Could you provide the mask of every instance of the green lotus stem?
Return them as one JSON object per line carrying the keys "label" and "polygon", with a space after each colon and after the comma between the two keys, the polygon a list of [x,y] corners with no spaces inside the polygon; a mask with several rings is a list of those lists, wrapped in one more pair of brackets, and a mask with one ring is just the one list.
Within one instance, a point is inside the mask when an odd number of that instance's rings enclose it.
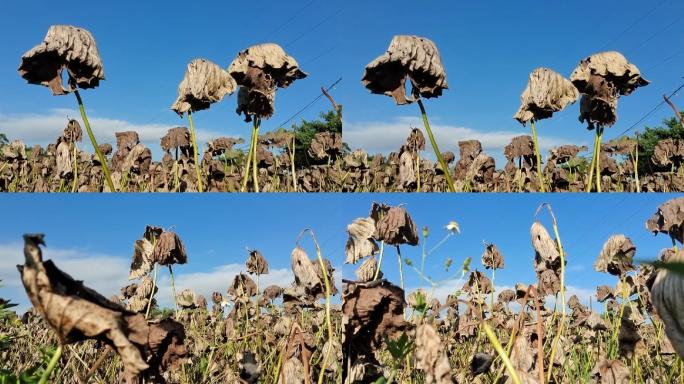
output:
{"label": "green lotus stem", "polygon": [[400,281],[400,287],[403,291],[404,287],[404,283],[403,266],[403,260],[401,255],[399,246],[397,245],[396,244],[396,248],[397,254],[399,267]]}
{"label": "green lotus stem", "polygon": [[598,135],[595,135],[594,140],[594,144],[592,156],[592,159],[589,171],[589,179],[586,188],[586,192],[591,192],[592,185],[593,181],[593,177],[595,169],[596,157],[597,151],[597,147]]}
{"label": "green lotus stem", "polygon": [[295,165],[295,141],[296,139],[293,133],[292,147],[291,152],[291,157],[290,155],[291,161],[292,176],[293,190],[295,192],[297,192],[297,183]]}
{"label": "green lotus stem", "polygon": [[198,190],[199,192],[203,192],[203,188],[201,178],[200,168],[198,158],[198,147],[196,141],[195,131],[192,116],[192,112],[188,111],[188,119],[190,127],[191,138],[192,146],[193,144],[194,159]]}
{"label": "green lotus stem", "polygon": [[254,130],[252,130],[252,133],[250,141],[250,146],[249,151],[247,157],[247,162],[245,167],[243,179],[241,188],[241,192],[245,192],[249,176],[249,173],[251,164],[252,154],[254,147]]}
{"label": "green lotus stem", "polygon": [[539,182],[539,186],[540,192],[545,192],[544,188],[543,173],[542,169],[541,158],[538,142],[537,134],[536,132],[535,121],[531,119],[530,123],[533,140],[535,155],[536,156],[537,170]]}
{"label": "green lotus stem", "polygon": [[252,152],[253,158],[252,164],[253,166],[253,175],[254,191],[258,193],[259,192],[258,173],[257,155],[258,137],[260,125],[260,119],[255,116],[254,123],[254,147]]}
{"label": "green lotus stem", "polygon": [[381,268],[384,252],[384,241],[381,241],[380,252],[379,258],[376,269],[375,274],[373,280],[374,281],[378,279]]}
{"label": "green lotus stem", "polygon": [[521,383],[516,371],[506,353],[503,349],[498,339],[492,330],[486,322],[482,322],[482,327],[494,348],[504,364],[510,375],[513,383],[517,384]]}
{"label": "green lotus stem", "polygon": [[38,384],[43,384],[47,383],[52,372],[56,366],[61,356],[62,352],[62,346],[63,345],[59,344],[48,365],[46,369],[41,376],[40,380],[39,380]]}
{"label": "green lotus stem", "polygon": [[72,193],[76,192],[78,187],[78,166],[77,147],[75,143],[74,142],[74,147],[73,154],[74,158],[73,177],[74,178],[72,186]]}
{"label": "green lotus stem", "polygon": [[634,166],[635,185],[636,187],[635,192],[639,193],[640,191],[640,187],[638,169],[639,152],[638,133],[636,136],[635,154],[633,162]]}
{"label": "green lotus stem", "polygon": [[[149,316],[152,305],[152,299],[153,301],[156,286],[157,274],[157,266],[155,263],[154,269],[153,282],[152,291],[149,297],[148,303],[145,316],[146,320]],[[154,246],[154,241],[155,239],[153,237],[153,248]]]}
{"label": "green lotus stem", "polygon": [[596,133],[597,137],[596,154],[596,182],[597,192],[602,193],[601,180],[600,156],[601,154],[601,144],[603,131],[601,127],[597,127],[597,131]]}
{"label": "green lotus stem", "polygon": [[80,113],[86,128],[87,133],[97,155],[102,167],[105,177],[106,181],[111,192],[116,192],[107,163],[107,160],[101,152],[93,132],[86,114],[84,105],[78,90],[74,90],[75,95],[79,106]]}
{"label": "green lotus stem", "polygon": [[417,190],[415,191],[420,192],[421,190],[421,183],[420,164],[420,156],[421,155],[417,154],[416,163],[417,184]]}
{"label": "green lotus stem", "polygon": [[424,125],[430,141],[438,161],[441,166],[447,180],[448,186],[450,192],[454,192],[456,191],[451,177],[449,168],[443,158],[437,144],[428,121],[427,115],[423,104],[421,99],[418,99],[417,102],[420,108]]}
{"label": "green lotus stem", "polygon": [[168,268],[170,273],[170,277],[173,294],[176,313],[178,312],[178,308],[177,297],[175,286],[174,277],[172,269],[172,267],[169,263]]}
{"label": "green lotus stem", "polygon": [[560,290],[562,306],[562,315],[559,328],[557,334],[556,334],[552,343],[549,367],[547,378],[547,382],[550,382],[554,358],[556,351],[556,347],[564,330],[566,315],[565,279],[565,255],[558,229],[557,222],[550,205],[546,205],[551,216],[555,236],[561,262],[560,269],[561,269],[560,278]]}

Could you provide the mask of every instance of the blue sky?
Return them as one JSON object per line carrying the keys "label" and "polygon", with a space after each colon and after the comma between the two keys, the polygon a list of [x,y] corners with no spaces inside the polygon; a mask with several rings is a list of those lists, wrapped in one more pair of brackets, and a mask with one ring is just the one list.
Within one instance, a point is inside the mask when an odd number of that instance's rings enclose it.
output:
{"label": "blue sky", "polygon": [[[676,196],[665,194],[606,194],[602,195],[566,194],[484,194],[480,195],[312,194],[305,199],[292,194],[183,196],[173,195],[126,195],[82,196],[78,199],[56,195],[44,198],[28,195],[6,195],[0,202],[0,208],[9,220],[0,221],[0,277],[7,287],[0,288],[0,295],[25,304],[25,297],[14,265],[22,263],[21,234],[28,232],[46,233],[45,255],[77,278],[109,295],[125,284],[134,241],[140,238],[147,224],[174,228],[186,245],[190,263],[175,267],[178,288],[192,287],[204,294],[217,290],[224,293],[233,275],[243,270],[247,247],[260,249],[268,260],[272,274],[261,281],[288,285],[292,280],[289,270],[289,257],[298,234],[305,228],[314,229],[324,253],[340,271],[336,276],[339,285],[341,275],[353,279],[354,267],[343,266],[346,227],[355,218],[367,216],[373,200],[394,205],[404,204],[420,229],[426,225],[430,228],[429,250],[446,234],[445,225],[453,219],[460,224],[461,234],[451,238],[430,256],[426,264],[426,273],[436,280],[444,280],[452,276],[443,272],[444,259],[451,257],[454,261],[453,271],[469,256],[473,258],[471,268],[482,268],[480,261],[484,241],[496,243],[505,258],[505,269],[496,274],[496,286],[513,286],[517,281],[534,282],[529,232],[535,210],[543,202],[550,202],[557,217],[562,240],[568,256],[568,284],[577,294],[590,295],[599,284],[615,285],[616,280],[610,276],[594,272],[592,265],[604,242],[611,234],[622,233],[631,238],[637,247],[637,259],[654,259],[662,248],[670,246],[670,240],[664,236],[653,237],[643,225],[658,205]],[[383,269],[389,279],[398,282],[396,254],[388,247]],[[403,246],[401,253],[417,262],[420,258],[420,247]],[[406,286],[412,289],[420,285],[415,273],[407,272]],[[456,280],[443,281],[439,292],[454,291]],[[312,259],[315,254],[308,238],[302,244]],[[547,214],[543,211],[539,219],[552,231]],[[163,272],[162,287],[169,280]],[[169,303],[168,296],[162,296],[162,303]]]}
{"label": "blue sky", "polygon": [[[682,83],[684,60],[684,3],[676,0],[637,1],[629,0],[554,2],[523,1],[471,2],[434,1],[422,6],[405,0],[368,2],[356,0],[335,3],[307,0],[287,2],[240,2],[204,1],[200,7],[177,1],[167,1],[164,6],[140,1],[96,2],[76,1],[57,7],[51,2],[39,0],[27,7],[15,1],[5,4],[0,34],[13,37],[4,43],[0,56],[0,81],[4,91],[0,96],[0,130],[31,143],[52,141],[60,134],[66,115],[76,116],[73,96],[52,97],[44,87],[26,85],[15,72],[22,54],[41,41],[50,24],[67,23],[85,27],[94,33],[104,62],[107,79],[98,89],[82,92],[95,129],[105,141],[113,141],[114,130],[139,129],[145,141],[157,150],[159,137],[168,127],[185,124],[169,108],[188,62],[195,57],[205,57],[227,67],[238,51],[258,42],[277,42],[296,58],[310,76],[277,93],[275,117],[263,124],[264,131],[276,128],[317,96],[321,87],[343,78],[332,94],[345,108],[345,140],[370,152],[395,150],[409,133],[409,124],[419,125],[417,105],[397,107],[389,97],[369,94],[359,82],[366,64],[384,52],[394,34],[417,34],[433,39],[441,51],[450,87],[442,97],[425,102],[442,150],[456,150],[459,139],[479,138],[499,162],[499,151],[513,135],[529,133],[512,119],[529,73],[537,66],[547,66],[568,77],[581,58],[602,50],[618,50],[639,67],[652,84],[620,100],[618,124],[606,133],[608,139],[625,130]],[[235,113],[235,94],[209,110],[196,114],[200,142],[219,135],[249,135],[249,129]],[[591,135],[577,122],[578,104],[539,124],[542,148],[568,142],[591,144]],[[297,118],[313,118],[330,106],[324,97]],[[673,114],[664,106],[643,122],[652,125]],[[684,106],[678,96],[673,101]]]}

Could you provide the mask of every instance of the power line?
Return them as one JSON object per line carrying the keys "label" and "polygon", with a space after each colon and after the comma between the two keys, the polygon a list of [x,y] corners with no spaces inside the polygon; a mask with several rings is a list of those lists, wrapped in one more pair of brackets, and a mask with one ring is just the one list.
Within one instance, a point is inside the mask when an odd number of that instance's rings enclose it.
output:
{"label": "power line", "polygon": [[669,24],[650,36],[639,44],[631,48],[633,50],[640,48],[652,40],[663,32],[671,27],[677,23],[681,20],[684,19],[684,15],[682,15],[674,20]]}
{"label": "power line", "polygon": [[298,36],[285,44],[284,45],[286,48],[290,46],[301,39],[302,38],[308,35],[314,30],[322,25],[326,23],[334,18],[342,12],[343,8],[340,8],[335,12],[308,29]]}
{"label": "power line", "polygon": [[[635,123],[628,128],[617,136],[618,137],[622,136],[626,133],[630,131],[662,107],[665,103],[665,101],[664,100],[659,103],[651,110],[647,113]],[[670,98],[676,95],[680,90],[684,89],[684,82],[683,84],[673,91],[668,98]]]}
{"label": "power line", "polygon": [[683,49],[679,51],[678,51],[672,55],[662,60],[656,64],[646,69],[645,72],[647,72],[663,64],[668,61],[669,61],[682,54],[683,52],[684,54],[684,49]]}
{"label": "power line", "polygon": [[657,4],[646,13],[644,14],[634,22],[621,32],[614,38],[604,45],[598,50],[602,51],[607,47],[620,39],[623,35],[631,30],[635,27],[654,12],[658,8],[669,0],[663,0]]}
{"label": "power line", "polygon": [[266,35],[266,39],[268,39],[275,33],[282,29],[283,27],[291,22],[297,17],[307,8],[312,5],[315,1],[316,0],[312,0],[306,4],[301,8],[297,11],[290,17],[273,30]]}
{"label": "power line", "polygon": [[[309,108],[321,98],[323,97],[322,91],[319,95],[297,112],[284,122],[277,127],[276,129],[282,128],[283,127],[299,115],[305,111]],[[342,79],[342,77],[338,79],[327,88],[326,87],[326,92],[329,91],[337,85]]]}

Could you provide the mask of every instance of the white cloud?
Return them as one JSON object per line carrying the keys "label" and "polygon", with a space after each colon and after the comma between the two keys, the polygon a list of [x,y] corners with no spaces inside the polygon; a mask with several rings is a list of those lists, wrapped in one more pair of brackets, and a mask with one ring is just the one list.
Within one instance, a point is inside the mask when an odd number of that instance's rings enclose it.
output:
{"label": "white cloud", "polygon": [[[398,117],[387,122],[374,121],[368,122],[344,122],[343,139],[352,149],[361,148],[370,153],[387,153],[398,150],[409,135],[411,126],[423,129],[423,121],[416,117]],[[475,139],[481,142],[485,151],[490,155],[496,157],[502,154],[504,147],[509,144],[513,137],[528,134],[530,132],[523,130],[493,131],[485,132],[470,128],[432,122],[431,127],[441,151],[450,150],[458,156],[458,141]],[[544,152],[561,144],[569,144],[570,140],[551,136],[539,135],[540,150]],[[426,151],[433,152],[428,138],[426,136]]]}
{"label": "white cloud", "polygon": [[[85,131],[85,127],[78,111],[69,109],[52,109],[45,113],[19,114],[0,114],[0,132],[5,133],[10,140],[19,139],[28,145],[40,144],[45,145],[56,141],[57,137],[61,135],[67,122],[67,116],[78,120]],[[137,131],[141,141],[155,153],[160,153],[160,140],[170,128],[185,125],[185,121],[174,124],[150,123],[138,123],[94,115],[88,117],[99,144],[108,143],[115,147],[115,132],[128,131]],[[213,138],[226,135],[206,130],[198,130],[197,135],[198,144],[207,142]],[[90,148],[89,142],[84,132],[84,144],[86,148]]]}

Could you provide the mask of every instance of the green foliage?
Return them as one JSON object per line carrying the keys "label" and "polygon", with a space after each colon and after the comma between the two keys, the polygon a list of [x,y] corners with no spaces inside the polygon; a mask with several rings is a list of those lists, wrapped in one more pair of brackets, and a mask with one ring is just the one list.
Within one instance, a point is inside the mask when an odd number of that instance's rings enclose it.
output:
{"label": "green foliage", "polygon": [[[11,371],[4,369],[0,369],[0,384],[37,384],[40,380],[54,354],[56,353],[56,347],[51,347],[47,348],[40,348],[41,357],[41,361],[19,374],[19,376],[14,375]],[[59,368],[53,370],[53,374],[58,374]]]}
{"label": "green foliage", "polygon": [[7,134],[0,133],[0,146],[4,145],[9,143],[9,141],[6,135]]}
{"label": "green foliage", "polygon": [[[651,174],[657,171],[669,171],[669,169],[660,169],[650,161],[654,151],[654,149],[658,141],[666,139],[684,139],[684,129],[676,116],[668,119],[663,119],[662,126],[652,127],[646,127],[643,133],[638,135],[639,145],[639,161],[638,165],[640,174]],[[684,112],[679,113],[684,117]]]}
{"label": "green foliage", "polygon": [[[333,110],[320,113],[320,119],[310,121],[302,120],[300,124],[293,124],[292,128],[295,133],[295,165],[298,169],[318,162],[309,156],[308,149],[315,134],[321,132],[332,132],[342,134],[342,124],[341,117]],[[349,150],[348,146],[344,143],[344,150],[347,151]]]}

